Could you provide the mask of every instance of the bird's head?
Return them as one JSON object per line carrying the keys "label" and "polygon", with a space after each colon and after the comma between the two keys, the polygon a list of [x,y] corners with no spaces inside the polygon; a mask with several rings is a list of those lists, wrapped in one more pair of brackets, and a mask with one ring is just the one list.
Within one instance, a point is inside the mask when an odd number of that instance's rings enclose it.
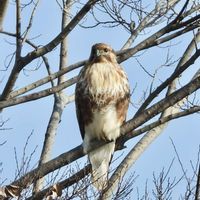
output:
{"label": "bird's head", "polygon": [[114,51],[109,45],[102,43],[98,43],[94,45],[93,44],[91,51],[90,57],[89,60],[94,62],[97,61],[95,62],[100,62],[106,59],[107,61],[112,62],[116,62],[116,55]]}

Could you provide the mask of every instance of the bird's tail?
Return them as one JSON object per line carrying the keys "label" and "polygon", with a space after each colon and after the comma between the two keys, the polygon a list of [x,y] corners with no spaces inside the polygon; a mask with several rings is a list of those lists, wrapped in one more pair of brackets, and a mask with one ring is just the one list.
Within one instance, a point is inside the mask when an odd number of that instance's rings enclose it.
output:
{"label": "bird's tail", "polygon": [[99,190],[101,190],[105,188],[107,183],[109,166],[110,161],[115,148],[115,142],[113,141],[98,148],[88,153],[89,159],[92,166],[92,184]]}

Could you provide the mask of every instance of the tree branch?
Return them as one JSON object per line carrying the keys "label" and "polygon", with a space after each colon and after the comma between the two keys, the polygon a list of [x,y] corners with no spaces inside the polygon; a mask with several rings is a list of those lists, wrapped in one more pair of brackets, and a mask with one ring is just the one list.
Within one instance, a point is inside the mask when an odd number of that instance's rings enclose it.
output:
{"label": "tree branch", "polygon": [[[57,186],[58,184],[60,191],[61,189],[61,191],[70,186],[76,183],[82,179],[91,172],[91,166],[90,164],[88,165],[70,177],[60,182],[56,183]],[[53,186],[51,186],[35,194],[34,196],[27,198],[27,200],[35,200],[42,199],[46,196],[47,198],[47,196],[51,196],[52,192],[53,187],[54,189],[54,184]]]}
{"label": "tree branch", "polygon": [[41,79],[26,86],[15,91],[11,92],[10,96],[9,94],[9,99],[12,98],[19,96],[34,89],[47,83],[57,78],[62,75],[82,66],[86,63],[85,59],[84,61],[81,61],[75,64],[71,65],[68,67],[66,67],[59,71],[52,74]]}
{"label": "tree branch", "polygon": [[[147,133],[143,136],[141,140],[135,145],[124,159],[117,168],[111,177],[109,181],[108,187],[105,190],[100,198],[101,199],[109,199],[112,195],[117,186],[127,171],[133,164],[142,153],[163,131],[167,125],[166,121],[165,123],[161,123],[160,125],[153,128]],[[175,72],[181,68],[189,59],[193,50],[195,49],[195,47],[194,43],[198,42],[197,41],[195,36],[194,38],[184,53],[182,58],[178,64],[176,68]],[[165,120],[168,116],[172,117],[174,115],[171,113],[175,113],[177,109],[173,106],[171,106],[163,111],[160,116],[159,120]],[[171,94],[174,92],[177,78],[173,80],[169,86],[166,96],[166,98]],[[197,33],[197,36],[199,36],[199,33]],[[136,115],[134,116],[137,116],[137,112]]]}
{"label": "tree branch", "polygon": [[122,62],[126,60],[132,56],[136,53],[141,50],[146,49],[152,46],[154,46],[156,45],[156,41],[164,35],[173,31],[175,31],[182,28],[186,26],[191,26],[194,22],[195,24],[194,28],[197,28],[199,24],[200,15],[196,15],[198,16],[193,17],[190,19],[184,22],[180,23],[176,23],[176,21],[174,20],[166,26],[155,33],[134,47],[127,50],[126,49],[121,51],[120,50],[120,55],[118,59],[118,62]]}
{"label": "tree branch", "polygon": [[137,111],[135,115],[136,116],[145,109],[160,92],[164,89],[175,79],[179,77],[182,73],[184,71],[195,62],[195,61],[200,55],[200,50],[198,50],[194,53],[195,54],[183,64],[177,68],[176,69],[168,79],[167,79],[152,92],[145,101],[142,105]]}
{"label": "tree branch", "polygon": [[199,168],[197,176],[196,190],[195,195],[195,200],[199,200],[200,198],[200,165],[199,163]]}
{"label": "tree branch", "polygon": [[70,33],[85,15],[87,14],[94,4],[98,2],[100,0],[89,0],[82,8],[77,14],[69,23],[60,34],[57,35],[53,40],[43,47],[37,49],[27,54],[25,57],[18,59],[18,61],[13,68],[2,94],[0,98],[1,101],[7,99],[17,79],[20,72],[23,68],[25,66],[31,62],[35,59],[51,51]]}
{"label": "tree branch", "polygon": [[[129,132],[135,129],[152,118],[156,115],[162,112],[171,106],[175,104],[185,97],[191,94],[195,91],[200,88],[200,76],[199,76],[183,87],[170,95],[166,98],[161,100],[157,103],[144,111],[141,114],[134,118],[130,120],[124,124],[121,130],[122,136],[121,135],[122,138],[124,134]],[[39,168],[37,168],[34,170],[30,172],[16,181],[15,181],[10,185],[19,185],[22,189],[26,187],[39,178],[43,177],[44,176],[50,172],[70,163],[84,155],[83,153],[82,146],[77,146],[77,147],[66,153],[62,154],[56,158],[44,164]],[[112,180],[111,178],[111,181],[116,181],[116,177]]]}
{"label": "tree branch", "polygon": [[9,99],[4,101],[0,101],[0,109],[1,109],[12,106],[23,103],[39,99],[56,93],[76,83],[77,79],[77,77],[73,77],[67,81],[57,86],[55,86],[51,88],[46,89],[39,92],[37,92],[24,96],[12,99]]}
{"label": "tree branch", "polygon": [[[117,52],[119,62],[123,62],[125,60],[129,58],[139,51],[145,49],[149,48],[162,43],[169,41],[169,39],[171,39],[181,35],[184,31],[182,30],[178,32],[160,39],[154,40],[152,38],[156,39],[157,38],[157,34],[153,34],[150,38],[148,38],[139,44],[134,47],[129,49],[123,50]],[[27,86],[26,86],[23,88],[13,92],[10,95],[10,97],[14,97],[18,95],[20,95],[26,92],[36,88],[68,72],[85,64],[86,60],[82,61],[70,66],[69,68],[65,68],[51,75],[46,77]],[[192,28],[191,27],[193,26],[187,26],[185,30],[186,32],[189,31],[194,30],[192,29],[198,27],[196,26]],[[198,18],[199,20],[199,15]]]}
{"label": "tree branch", "polygon": [[133,31],[132,32],[131,36],[130,36],[122,48],[123,49],[125,49],[130,48],[130,47],[137,37],[139,33],[149,26],[149,25],[154,23],[156,20],[160,19],[160,15],[158,13],[162,10],[163,15],[169,11],[169,9],[173,7],[179,0],[172,0],[168,1],[168,3],[164,9],[164,12],[163,9],[163,1],[161,0],[159,1],[158,1],[154,9],[145,17],[142,20],[136,29]]}
{"label": "tree branch", "polygon": [[0,0],[0,30],[4,29],[3,28],[3,23],[7,9],[9,1],[10,0]]}
{"label": "tree branch", "polygon": [[[68,72],[85,64],[86,61],[81,61],[77,63],[68,67],[69,68],[64,68],[61,70],[57,72],[31,84],[11,93],[10,96],[12,98],[19,95],[23,94],[50,81]],[[190,60],[186,63],[177,71],[168,79],[153,92],[145,102],[147,102],[142,106],[146,107],[149,103],[147,101],[151,102],[153,98],[157,95],[158,92],[163,90],[168,84],[188,67],[189,67],[188,63],[192,64],[194,61],[199,55],[199,51],[197,51]],[[17,100],[9,100],[6,102],[2,101],[1,103],[0,101],[0,108],[2,108],[26,102],[25,98],[20,98],[16,101]],[[127,49],[127,50],[118,52],[119,57],[122,55],[132,50],[133,49]],[[49,91],[44,94],[40,96],[39,94],[37,98],[41,98],[47,95],[51,95],[53,93],[49,93]],[[142,110],[139,109],[137,113],[138,113]],[[34,97],[33,100],[38,99]],[[119,61],[121,61],[120,58],[119,59]],[[59,90],[55,90],[56,92]],[[28,97],[28,99],[32,99],[30,98]]]}
{"label": "tree branch", "polygon": [[[52,113],[46,130],[45,137],[41,154],[38,167],[39,166],[40,166],[44,163],[50,160],[52,150],[55,139],[58,126],[60,122],[61,118],[65,105],[65,96],[64,91],[60,91],[54,94],[54,103]],[[72,5],[72,1],[70,0],[65,2],[64,2],[62,14],[61,31],[65,30],[64,29],[68,24],[70,19],[69,18],[70,10]],[[67,37],[65,37],[61,43],[60,52],[60,63],[59,70],[62,70],[67,64]],[[34,186],[34,193],[38,193],[40,191],[43,186],[44,178],[37,180]],[[58,82],[57,85],[61,85],[64,81],[65,79],[64,75],[58,78]]]}
{"label": "tree branch", "polygon": [[[28,173],[24,176],[10,184],[10,185],[0,189],[3,190],[7,187],[10,188],[14,188],[20,190],[20,192],[25,188],[29,186],[34,180],[34,176],[36,180],[38,177],[42,177],[51,172],[83,156],[82,152],[82,148],[81,146],[77,146],[77,147],[68,152],[64,153],[45,164],[44,164],[32,171]],[[116,149],[117,150],[121,149],[122,144],[123,144],[130,139],[139,135],[156,127],[173,119],[177,119],[177,118],[189,115],[200,111],[200,107],[195,106],[195,107],[189,109],[181,112],[170,115],[159,120],[144,126],[144,127],[137,130],[134,130],[122,136],[117,140]],[[70,186],[76,182],[76,181],[82,179],[86,174],[90,172],[91,169],[90,166],[86,166],[87,172],[87,173],[82,174],[85,168],[68,179],[65,180],[57,184],[61,185],[62,190],[63,189]],[[35,195],[45,195],[50,189],[51,191],[51,186],[42,191]],[[102,144],[98,144],[98,146],[100,145],[104,145],[103,142]],[[73,178],[78,177],[78,179]],[[0,195],[4,196],[1,193],[0,194]],[[48,166],[48,169],[45,168]]]}
{"label": "tree branch", "polygon": [[[77,78],[76,76],[75,78],[71,79],[60,85],[55,87],[44,90],[40,92],[35,93],[28,95],[16,98],[17,99],[10,99],[6,101],[1,101],[0,104],[0,109],[11,106],[26,102],[38,99],[52,94],[56,92],[58,92],[67,87],[68,87],[76,82]],[[153,91],[145,101],[141,107],[136,113],[135,115],[137,116],[143,109],[147,107],[152,100],[164,89],[168,86],[169,82],[170,83],[176,78],[185,70],[192,64],[193,64],[200,54],[200,50],[197,50],[194,54],[186,63],[181,66],[176,70],[174,72],[170,77],[159,86],[158,86],[156,90]],[[34,86],[34,84],[30,84],[33,86]]]}

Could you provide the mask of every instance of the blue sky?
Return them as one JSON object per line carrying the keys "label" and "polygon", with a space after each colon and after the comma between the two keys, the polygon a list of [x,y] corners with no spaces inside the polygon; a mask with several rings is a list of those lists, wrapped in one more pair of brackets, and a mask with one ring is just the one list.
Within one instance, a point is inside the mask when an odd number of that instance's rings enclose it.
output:
{"label": "blue sky", "polygon": [[[5,126],[13,129],[0,132],[0,142],[7,141],[6,144],[0,147],[1,157],[0,161],[3,162],[3,170],[0,181],[6,178],[8,183],[14,179],[16,166],[14,150],[16,147],[19,161],[23,153],[23,149],[27,138],[33,130],[33,133],[26,151],[29,156],[37,145],[39,145],[32,159],[31,165],[34,166],[38,160],[46,128],[52,109],[53,97],[51,96],[36,101],[7,108],[0,114],[0,118],[9,120]],[[167,168],[170,164],[171,160],[176,157],[174,151],[170,138],[172,139],[176,146],[181,159],[190,174],[193,172],[190,163],[190,159],[195,163],[197,159],[197,155],[200,142],[199,131],[199,114],[191,116],[171,122],[161,135],[153,143],[137,161],[133,166],[129,173],[135,171],[138,176],[136,184],[142,194],[147,178],[151,188],[152,176],[153,172],[159,173],[163,167]],[[122,28],[116,28],[108,29],[100,27],[93,29],[83,29],[77,26],[74,31],[68,36],[69,46],[69,56],[68,63],[72,64],[89,57],[90,49],[94,43],[102,42],[110,44],[116,50],[120,49],[129,36],[129,33]],[[43,0],[40,4],[35,16],[32,29],[29,38],[40,36],[32,41],[36,44],[43,45],[47,43],[57,35],[60,29],[60,19],[61,13],[59,8],[55,1],[51,1]],[[52,158],[82,143],[75,114],[75,109],[74,102],[65,108],[60,125],[58,129],[56,140],[52,154]],[[131,88],[135,88],[132,99],[133,103],[138,104],[141,98],[143,93],[151,83],[151,78],[143,71],[134,58],[132,58],[122,64],[129,77]],[[168,50],[165,48],[153,48],[144,52],[138,59],[150,73],[154,73],[157,68],[165,61]],[[37,62],[33,61],[27,68],[26,75],[22,72],[16,84],[15,89],[26,85],[47,75],[46,68],[42,65],[38,71],[29,71],[36,66]],[[170,54],[175,61],[180,58],[191,38],[191,33],[172,41],[175,46],[170,49]],[[0,52],[0,69],[4,69],[4,64],[6,56],[14,52],[14,47],[6,41],[14,42],[14,39],[1,34],[0,37],[1,48]],[[15,7],[13,3],[10,3],[6,18],[4,25],[4,30],[10,32],[14,32],[15,28]],[[59,59],[59,48],[56,48],[53,52],[47,55],[52,71],[57,71]],[[161,80],[165,80],[170,73],[174,70],[175,65],[169,67],[160,69],[155,80],[155,87]],[[199,66],[199,62],[196,62],[190,70],[186,71],[181,80],[181,84],[185,84],[192,76]],[[176,158],[171,173],[171,177],[182,177],[182,171]],[[0,71],[0,80],[4,79],[0,86],[0,92],[2,90],[13,64],[13,62],[6,72]],[[22,20],[24,29],[27,26],[28,16],[30,16],[30,11],[27,7],[23,12]],[[140,137],[127,142],[127,149],[123,150],[124,155],[139,139]],[[174,192],[174,200],[183,190],[183,184],[180,184]],[[128,115],[128,119],[132,117],[137,110],[130,104]],[[74,90],[74,86],[65,90],[67,94],[71,94]],[[66,75],[69,77],[76,75],[79,70],[76,70]],[[25,46],[23,51],[24,55],[31,50],[28,46]],[[136,42],[140,41],[147,36],[142,34]],[[77,162],[82,164],[87,160],[84,158]],[[120,155],[122,152],[119,152],[115,155]],[[9,63],[7,58],[6,63]]]}

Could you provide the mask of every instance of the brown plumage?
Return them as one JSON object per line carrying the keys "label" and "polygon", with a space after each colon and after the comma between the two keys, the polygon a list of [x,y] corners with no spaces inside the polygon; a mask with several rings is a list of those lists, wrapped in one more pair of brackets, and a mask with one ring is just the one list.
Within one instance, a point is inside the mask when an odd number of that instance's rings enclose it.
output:
{"label": "brown plumage", "polygon": [[[120,127],[125,120],[129,103],[130,93],[129,85],[127,77],[121,66],[117,62],[115,53],[109,45],[101,43],[93,45],[88,63],[84,66],[79,75],[75,93],[75,99],[77,115],[81,134],[83,139],[83,147],[86,154],[87,152],[92,168],[92,180],[94,185],[100,190],[106,186],[109,165],[115,146],[115,140],[120,136]],[[92,141],[94,140],[101,141],[113,141],[96,149],[88,153],[88,150]]]}

